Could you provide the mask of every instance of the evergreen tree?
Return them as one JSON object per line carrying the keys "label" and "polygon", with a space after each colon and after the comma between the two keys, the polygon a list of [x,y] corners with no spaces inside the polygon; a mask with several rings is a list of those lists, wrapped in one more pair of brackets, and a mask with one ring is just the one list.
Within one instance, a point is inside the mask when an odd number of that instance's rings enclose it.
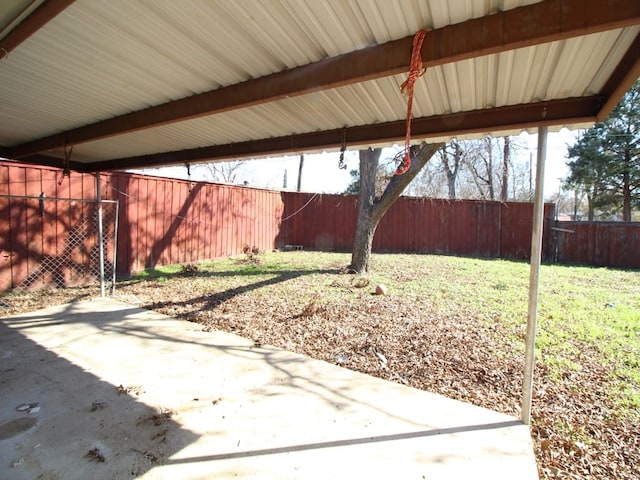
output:
{"label": "evergreen tree", "polygon": [[587,196],[589,204],[589,219],[593,220],[596,209],[605,217],[621,214],[623,221],[631,221],[632,209],[640,207],[640,80],[637,80],[606,120],[587,130],[568,151],[570,173],[565,182],[566,187],[583,190]]}

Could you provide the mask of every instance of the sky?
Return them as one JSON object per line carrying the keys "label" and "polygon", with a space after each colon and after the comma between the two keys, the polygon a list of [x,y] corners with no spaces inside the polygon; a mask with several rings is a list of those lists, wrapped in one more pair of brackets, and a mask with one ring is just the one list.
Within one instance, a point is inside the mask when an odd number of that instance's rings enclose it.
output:
{"label": "sky", "polygon": [[[338,169],[339,152],[312,154],[305,154],[301,186],[303,192],[334,193],[342,193],[352,180],[349,171],[358,168],[358,151],[346,151],[345,156],[347,169]],[[248,162],[237,175],[235,183],[248,182],[248,186],[273,189],[283,189],[285,173],[287,178],[286,190],[296,190],[300,155],[294,155],[262,159]],[[568,174],[566,163],[567,146],[574,143],[578,132],[563,129],[556,133],[552,132],[548,133],[547,157],[545,168],[545,176],[544,197],[548,198],[559,190],[560,180]],[[520,151],[519,155],[529,158],[530,152],[535,162],[537,154],[537,135],[524,132],[517,138],[526,147]],[[184,179],[188,178],[186,167],[181,166],[145,170],[149,174]],[[206,167],[191,166],[191,179],[195,181],[211,180]],[[380,159],[392,157],[398,146],[395,151],[393,148],[384,149]]]}

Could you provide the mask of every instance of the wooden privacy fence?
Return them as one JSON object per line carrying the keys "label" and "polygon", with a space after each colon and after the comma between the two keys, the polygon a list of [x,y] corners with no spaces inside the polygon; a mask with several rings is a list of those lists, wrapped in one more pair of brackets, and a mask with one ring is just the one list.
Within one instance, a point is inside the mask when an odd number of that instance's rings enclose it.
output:
{"label": "wooden privacy fence", "polygon": [[[414,252],[463,255],[481,257],[498,257],[516,259],[527,259],[530,253],[533,205],[528,203],[430,199],[401,197],[390,209],[380,222],[373,241],[373,251]],[[283,194],[285,209],[282,233],[289,243],[312,249],[347,251],[351,249],[354,236],[357,214],[357,198],[353,196],[306,194],[287,192]],[[549,220],[554,216],[554,204],[545,204],[545,217]],[[549,256],[551,250],[545,249],[545,257]],[[549,237],[546,228],[544,236]]]}
{"label": "wooden privacy fence", "polygon": [[[310,249],[350,251],[354,235],[357,212],[357,198],[352,196],[294,193],[145,176],[125,173],[106,173],[101,175],[102,199],[119,201],[116,273],[123,276],[159,265],[191,263],[241,254],[246,246],[268,251],[288,244]],[[77,204],[96,198],[95,176],[72,172],[69,177],[61,177],[61,171],[53,168],[27,166],[10,162],[0,162],[0,291],[13,288],[41,273],[43,258],[65,257],[73,260],[74,282],[82,280],[80,264],[96,248],[84,241],[72,247],[69,243],[74,225],[93,214],[79,212]],[[378,227],[374,240],[374,251],[418,252],[501,258],[528,259],[533,209],[531,204],[507,202],[457,201],[411,198],[401,198],[391,208]],[[602,223],[552,223],[554,205],[546,204],[545,209],[544,257],[561,262],[640,268],[640,224]],[[47,274],[52,278],[69,278],[68,273]]]}
{"label": "wooden privacy fence", "polygon": [[571,222],[563,221],[557,223],[553,229],[554,261],[565,264],[587,264],[597,266],[605,266],[627,268],[640,268],[640,222]]}
{"label": "wooden privacy fence", "polygon": [[103,191],[108,192],[120,202],[120,229],[118,249],[118,272],[123,275],[160,265],[185,264],[241,254],[246,246],[268,252],[275,248],[284,206],[279,192],[199,182],[195,183],[178,180],[120,173],[104,175]]}
{"label": "wooden privacy fence", "polygon": [[[123,276],[159,265],[190,263],[241,254],[246,245],[263,251],[275,248],[284,206],[279,192],[144,176],[125,173],[101,174],[102,199],[119,201],[117,256],[117,274]],[[18,287],[25,279],[40,275],[32,284],[41,285],[53,278],[74,279],[73,285],[94,277],[79,274],[80,265],[91,257],[85,252],[95,250],[85,242],[70,243],[74,226],[89,214],[75,213],[80,200],[96,199],[95,176],[72,172],[69,177],[63,177],[58,169],[26,166],[8,162],[0,162],[0,291]],[[54,273],[42,263],[49,258],[63,259],[70,266]],[[45,216],[40,215],[41,202],[45,207]],[[63,221],[63,213],[72,220]]]}

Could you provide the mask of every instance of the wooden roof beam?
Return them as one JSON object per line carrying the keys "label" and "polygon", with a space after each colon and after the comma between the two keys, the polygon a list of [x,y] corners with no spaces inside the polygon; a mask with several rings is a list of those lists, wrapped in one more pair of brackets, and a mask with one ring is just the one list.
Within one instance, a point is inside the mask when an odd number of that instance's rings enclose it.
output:
{"label": "wooden roof beam", "polygon": [[74,0],[45,0],[42,4],[5,36],[0,42],[0,61],[12,51],[51,20],[72,4]]}
{"label": "wooden roof beam", "polygon": [[600,92],[606,99],[596,118],[598,122],[604,121],[611,112],[616,106],[627,91],[631,88],[634,83],[640,76],[640,34],[638,34],[623,58],[619,63],[611,76]]}
{"label": "wooden roof beam", "polygon": [[[38,154],[18,160],[7,158],[8,161],[24,164],[31,164],[41,166],[45,166],[57,168],[63,170],[65,169],[65,162],[63,158],[45,155]],[[66,167],[68,170],[82,172],[88,172],[86,164],[72,160],[71,159]]]}
{"label": "wooden roof beam", "polygon": [[[326,59],[314,63],[180,99],[108,119],[16,146],[11,149],[11,158],[19,158],[67,145],[72,145],[175,122],[277,100],[290,96],[300,95],[404,72],[409,67],[413,36]],[[529,5],[433,30],[427,34],[422,51],[425,66],[433,66],[504,51],[632,25],[640,24],[640,2],[632,0],[545,0],[539,3]]]}
{"label": "wooden roof beam", "polygon": [[[219,145],[162,153],[130,157],[83,164],[81,168],[85,171],[102,171],[212,161],[222,161],[240,158],[247,158],[340,147],[345,132],[347,145],[364,145],[374,143],[391,143],[405,140],[405,120],[392,122],[316,132],[237,143]],[[522,129],[544,125],[559,125],[573,123],[593,122],[604,100],[601,96],[595,96],[502,107],[430,117],[416,118],[412,119],[412,135],[416,138],[429,138],[495,131],[501,130]]]}

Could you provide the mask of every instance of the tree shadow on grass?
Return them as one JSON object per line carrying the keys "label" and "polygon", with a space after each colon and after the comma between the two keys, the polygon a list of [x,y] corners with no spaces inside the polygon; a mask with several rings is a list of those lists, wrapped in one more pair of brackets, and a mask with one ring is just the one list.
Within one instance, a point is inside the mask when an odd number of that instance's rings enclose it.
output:
{"label": "tree shadow on grass", "polygon": [[[220,271],[214,269],[216,265],[212,262],[204,262],[200,264],[189,264],[148,269],[133,275],[119,278],[119,284],[124,285],[157,280],[165,281],[173,279],[188,278],[200,279],[212,278],[237,277],[280,274],[300,276],[305,274],[324,273],[339,273],[343,270],[339,268],[327,269],[317,269],[311,268],[307,270],[300,268],[293,270],[283,270],[281,265],[262,264],[260,260],[254,260],[250,257],[245,258],[237,258],[230,260],[237,266],[233,269]],[[171,272],[174,268],[178,269]]]}
{"label": "tree shadow on grass", "polygon": [[[332,269],[315,269],[311,270],[299,270],[279,271],[278,273],[265,271],[249,272],[245,274],[249,276],[266,275],[274,275],[273,277],[255,282],[227,289],[222,291],[195,296],[183,301],[169,300],[143,305],[143,308],[148,308],[153,310],[171,306],[174,307],[186,306],[187,304],[200,303],[204,304],[202,308],[207,310],[214,309],[223,303],[239,295],[265,287],[274,285],[298,278],[303,276],[315,274],[337,274],[340,270]],[[227,277],[242,276],[242,273],[234,272],[212,272],[208,277]]]}

